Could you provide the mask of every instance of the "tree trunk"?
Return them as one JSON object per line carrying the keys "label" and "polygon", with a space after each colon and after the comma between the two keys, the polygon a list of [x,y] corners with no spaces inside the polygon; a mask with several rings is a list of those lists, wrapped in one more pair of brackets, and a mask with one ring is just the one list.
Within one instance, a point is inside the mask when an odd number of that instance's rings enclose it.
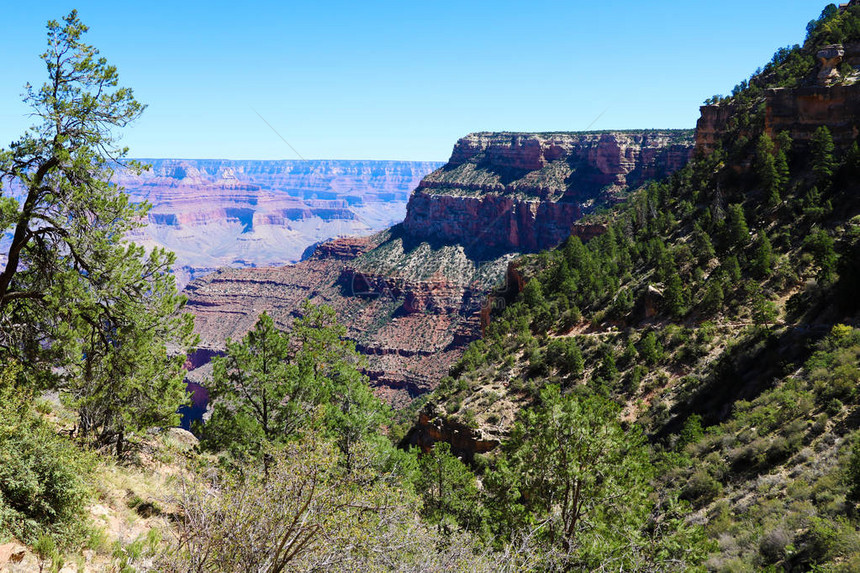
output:
{"label": "tree trunk", "polygon": [[6,296],[13,277],[17,272],[20,259],[20,254],[28,242],[31,218],[38,201],[38,194],[43,181],[48,172],[59,164],[57,158],[53,156],[42,164],[34,175],[29,187],[28,194],[16,225],[11,245],[7,254],[7,262],[4,270],[0,275],[0,309],[4,308],[7,302]]}

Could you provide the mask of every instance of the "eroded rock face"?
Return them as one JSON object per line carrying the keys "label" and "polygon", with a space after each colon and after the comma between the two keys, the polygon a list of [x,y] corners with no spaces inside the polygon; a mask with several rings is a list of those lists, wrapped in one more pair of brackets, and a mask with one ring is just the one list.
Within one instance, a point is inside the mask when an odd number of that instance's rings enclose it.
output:
{"label": "eroded rock face", "polygon": [[766,112],[765,127],[768,134],[772,136],[781,131],[787,131],[796,143],[802,145],[811,140],[816,129],[823,125],[828,126],[836,146],[847,147],[860,135],[860,84],[826,87],[818,86],[793,89],[771,89],[766,92]]}
{"label": "eroded rock face", "polygon": [[379,395],[395,405],[405,405],[414,397],[432,390],[454,361],[458,359],[463,347],[478,336],[478,313],[484,291],[465,283],[445,279],[438,273],[425,280],[388,274],[371,274],[363,271],[362,255],[369,254],[383,241],[396,242],[387,234],[361,239],[340,239],[321,244],[309,259],[290,266],[249,269],[223,269],[191,282],[185,291],[189,298],[188,308],[195,316],[196,331],[201,335],[201,348],[190,360],[189,380],[205,383],[209,357],[223,349],[226,338],[238,339],[250,330],[263,310],[268,312],[280,328],[289,329],[304,299],[334,307],[340,322],[346,326],[348,336],[368,359],[366,372]]}
{"label": "eroded rock face", "polygon": [[491,451],[500,445],[506,435],[491,432],[489,428],[473,428],[449,419],[445,412],[436,405],[428,405],[419,414],[419,419],[405,438],[402,445],[406,447],[414,446],[419,448],[425,453],[430,451],[436,442],[446,442],[450,444],[452,452],[456,455],[461,456],[467,461],[472,461],[475,454],[481,454]]}
{"label": "eroded rock face", "polygon": [[423,176],[440,165],[432,162],[356,161],[245,161],[149,159],[141,161],[152,166],[151,170],[138,175],[128,171],[119,171],[113,181],[126,188],[133,201],[148,201],[152,206],[146,227],[132,236],[134,241],[151,246],[163,246],[177,253],[176,273],[181,286],[192,278],[222,267],[261,266],[297,262],[309,244],[336,236],[372,234],[402,220],[409,195]]}
{"label": "eroded rock face", "polygon": [[571,226],[595,201],[610,202],[620,191],[638,186],[648,179],[662,177],[682,167],[690,158],[693,148],[692,132],[684,131],[648,131],[636,132],[523,134],[511,133],[474,133],[459,140],[448,163],[424,178],[410,200],[404,225],[406,232],[416,239],[470,245],[502,251],[532,252],[553,247],[570,235]]}
{"label": "eroded rock face", "polygon": [[705,105],[700,107],[700,117],[697,123],[695,135],[695,149],[697,153],[701,153],[708,154],[715,150],[720,143],[728,121],[733,115],[735,111],[734,106],[725,104],[721,105],[716,104],[712,105]]}
{"label": "eroded rock face", "polygon": [[818,85],[827,86],[832,84],[840,78],[838,67],[842,62],[845,55],[845,51],[842,45],[838,44],[824,47],[816,53],[816,58],[819,60],[820,70],[817,76]]}
{"label": "eroded rock face", "polygon": [[506,251],[534,252],[556,246],[569,235],[572,222],[582,217],[582,206],[577,203],[555,203],[547,201],[524,200],[492,194],[481,197],[464,197],[430,194],[419,188],[410,202],[405,225],[409,232],[416,238],[446,242],[464,242],[468,246],[484,247]]}

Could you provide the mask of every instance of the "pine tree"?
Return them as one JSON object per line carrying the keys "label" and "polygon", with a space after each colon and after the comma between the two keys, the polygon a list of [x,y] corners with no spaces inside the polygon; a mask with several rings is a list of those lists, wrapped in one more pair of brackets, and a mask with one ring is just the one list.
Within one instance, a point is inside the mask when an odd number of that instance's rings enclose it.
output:
{"label": "pine tree", "polygon": [[697,221],[694,226],[693,241],[694,250],[697,260],[700,265],[705,266],[716,256],[714,248],[709,235],[701,226]]}
{"label": "pine tree", "polygon": [[781,199],[787,187],[790,177],[790,171],[785,150],[780,149],[776,154],[775,165],[777,175],[776,184],[772,189],[768,199],[768,206],[773,208],[778,206],[781,202]]}
{"label": "pine tree", "polygon": [[829,200],[825,201],[822,196],[817,186],[812,186],[806,193],[802,201],[803,212],[804,216],[808,217],[813,220],[817,220],[821,219],[827,215],[832,211],[832,205]]}
{"label": "pine tree", "polygon": [[704,435],[704,431],[702,425],[702,417],[697,414],[692,414],[687,419],[679,436],[678,445],[679,449],[689,444],[697,443]]}
{"label": "pine tree", "polygon": [[709,282],[704,296],[701,302],[701,307],[704,312],[711,314],[719,312],[723,309],[724,299],[724,292],[720,281],[712,279]]}
{"label": "pine tree", "polygon": [[546,300],[543,293],[543,288],[541,282],[536,277],[529,280],[523,291],[523,302],[529,307],[533,309],[537,309],[546,305]]}
{"label": "pine tree", "polygon": [[540,534],[549,549],[561,549],[571,560],[565,569],[590,570],[609,560],[626,569],[625,563],[634,559],[632,547],[647,541],[640,538],[648,507],[650,466],[641,433],[634,430],[624,431],[618,421],[618,408],[611,401],[597,396],[585,397],[561,394],[557,386],[551,385],[541,392],[540,405],[522,412],[521,419],[514,427],[509,441],[503,446],[505,457],[498,469],[487,476],[486,483],[492,496],[491,503],[498,523],[510,532],[527,523],[541,522]]}
{"label": "pine tree", "polygon": [[763,278],[769,276],[773,270],[774,260],[774,256],[772,247],[766,233],[760,232],[757,238],[755,251],[752,262],[752,270],[759,278]]}
{"label": "pine tree", "polygon": [[547,349],[547,359],[552,363],[557,366],[560,375],[567,376],[575,378],[581,376],[584,369],[584,360],[578,344],[575,339],[566,337],[551,340]]}
{"label": "pine tree", "polygon": [[775,164],[777,175],[777,187],[769,197],[768,203],[770,207],[775,207],[779,205],[787,189],[791,174],[788,159],[788,154],[790,153],[792,145],[792,139],[787,131],[782,131],[777,134],[775,142],[777,146],[777,152],[775,158]]}
{"label": "pine tree", "polygon": [[214,413],[204,429],[208,448],[228,450],[238,458],[259,456],[267,444],[285,441],[305,429],[315,427],[327,434],[341,450],[349,470],[357,447],[389,421],[389,410],[373,394],[359,370],[362,362],[352,342],[345,340],[345,328],[336,322],[334,310],[325,306],[318,307],[306,302],[301,307],[303,316],[295,322],[289,335],[279,330],[270,315],[262,313],[254,328],[239,342],[228,341],[225,356],[214,358],[212,390]]}
{"label": "pine tree", "polygon": [[856,178],[860,173],[860,146],[855,139],[845,157],[844,164],[845,172],[847,176]]}
{"label": "pine tree", "polygon": [[666,282],[666,287],[664,293],[664,298],[666,302],[666,308],[672,317],[676,318],[682,318],[687,312],[688,297],[687,290],[684,286],[677,271],[673,270]]}
{"label": "pine tree", "polygon": [[727,231],[729,244],[737,248],[742,248],[749,242],[749,230],[742,205],[738,204],[733,204],[728,207],[727,224]]}
{"label": "pine tree", "polygon": [[835,160],[833,155],[835,147],[829,129],[825,126],[820,126],[814,133],[810,143],[810,148],[812,159],[812,169],[819,187],[825,190],[829,189],[835,169]]}
{"label": "pine tree", "polygon": [[210,388],[215,410],[206,433],[211,445],[232,450],[234,454],[259,454],[265,443],[288,437],[305,424],[313,404],[319,401],[317,395],[320,391],[310,373],[311,365],[293,363],[289,337],[276,328],[272,319],[267,313],[262,313],[251,331],[239,342],[227,341],[225,356],[213,358],[213,380]]}
{"label": "pine tree", "polygon": [[736,256],[732,255],[725,259],[722,266],[726,275],[731,282],[737,284],[740,280],[742,275],[740,265]]}
{"label": "pine tree", "polygon": [[650,331],[642,337],[640,341],[638,350],[640,355],[646,364],[653,365],[659,363],[663,358],[663,349],[654,332]]}
{"label": "pine tree", "polygon": [[459,528],[470,530],[479,530],[483,520],[483,513],[480,501],[480,493],[475,476],[466,465],[452,453],[450,443],[438,442],[428,454],[422,456],[420,460],[420,470],[416,485],[424,500],[423,515],[442,532],[449,534]]}
{"label": "pine tree", "polygon": [[768,205],[772,203],[775,197],[776,202],[774,205],[779,203],[779,192],[781,182],[774,155],[774,144],[770,137],[766,134],[762,134],[759,139],[756,148],[756,153],[754,166],[758,179],[759,184],[768,199]]}
{"label": "pine tree", "polygon": [[37,123],[8,149],[0,150],[0,179],[20,191],[20,201],[10,194],[0,199],[0,231],[10,234],[0,275],[0,360],[27,363],[27,378],[67,389],[80,412],[79,432],[103,445],[114,442],[120,455],[129,434],[153,425],[175,424],[177,407],[186,399],[182,372],[183,354],[193,343],[191,316],[181,314],[186,299],[178,294],[170,269],[175,258],[160,248],[147,253],[124,238],[143,224],[149,206],[132,204],[126,194],[110,182],[115,169],[140,169],[135,163],[121,162],[128,150],[119,146],[116,131],[138,118],[144,109],[129,88],[119,86],[118,70],[82,39],[88,30],[74,10],[60,22],[49,21],[47,50],[41,55],[49,77],[39,89],[27,84],[24,99]]}
{"label": "pine tree", "polygon": [[836,252],[834,241],[826,231],[820,230],[807,237],[805,244],[812,253],[818,266],[817,280],[824,283],[830,283],[834,279],[839,258]]}
{"label": "pine tree", "polygon": [[775,322],[778,315],[776,305],[765,297],[760,288],[753,296],[753,306],[752,310],[753,320],[756,325],[763,325],[768,328]]}

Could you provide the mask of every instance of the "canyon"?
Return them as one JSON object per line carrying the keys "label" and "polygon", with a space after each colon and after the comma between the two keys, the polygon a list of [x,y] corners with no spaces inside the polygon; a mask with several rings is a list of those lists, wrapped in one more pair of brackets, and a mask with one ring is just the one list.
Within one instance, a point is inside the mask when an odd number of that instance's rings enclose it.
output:
{"label": "canyon", "polygon": [[123,187],[134,202],[147,201],[151,206],[145,226],[133,233],[131,239],[148,247],[161,246],[176,253],[175,274],[180,288],[192,279],[221,267],[254,267],[298,262],[308,246],[332,237],[371,234],[402,220],[410,192],[425,175],[441,164],[433,162],[366,161],[259,161],[180,159],[141,159],[152,168],[139,174],[129,169],[116,171],[113,181]]}
{"label": "canyon", "polygon": [[[770,88],[763,91],[764,122],[761,131],[774,138],[781,132],[787,132],[801,155],[806,153],[817,129],[823,126],[829,130],[836,148],[844,151],[857,140],[860,121],[860,85],[851,78],[844,85],[805,85],[795,88]],[[468,424],[461,418],[449,415],[443,404],[430,401],[423,406],[401,445],[418,447],[427,452],[437,442],[448,442],[455,452],[470,460],[499,446],[508,435],[516,418],[511,414],[525,405],[526,401],[497,380],[491,380],[486,387],[463,400],[461,409],[481,412],[485,415],[478,423]],[[703,105],[694,136],[696,154],[708,155],[722,146],[728,147],[740,108],[735,103]],[[446,190],[439,199],[444,201],[461,194],[468,200],[472,190],[468,187],[469,179],[461,186],[452,178],[447,186],[434,183],[446,177],[446,170],[454,171],[450,163],[429,175],[422,182],[410,201],[407,222],[412,214],[411,204],[422,199],[422,190],[429,195],[440,189]],[[536,153],[521,145],[524,154],[496,154],[495,162],[516,168],[546,168],[547,160],[535,161]],[[544,241],[552,242],[560,230],[551,221],[549,225],[527,225],[525,234],[531,247]],[[664,293],[649,285],[642,298],[642,316],[647,322],[657,314]],[[527,195],[537,197],[559,197],[566,190],[557,182],[544,180],[544,186],[529,186]],[[508,293],[522,291],[528,278],[515,263],[508,270],[505,280]],[[518,232],[524,219],[513,216],[507,222],[515,232],[491,234],[489,241],[511,242],[515,237],[523,244]],[[575,224],[566,231],[586,241],[606,230],[598,225]],[[727,161],[728,168],[736,173],[748,170],[753,161],[748,157],[740,157],[733,163]],[[516,183],[504,185],[493,182],[501,196],[507,196],[510,205],[516,204],[509,197],[517,192]],[[680,168],[684,161],[674,162],[676,151],[667,146],[662,151],[665,157],[673,157],[666,169]],[[860,44],[854,44],[848,52],[853,57],[852,66],[860,69]],[[508,404],[486,406],[487,395],[504,396]],[[430,225],[429,234],[452,228],[442,219]],[[480,324],[484,328],[490,323],[490,313],[485,307]],[[481,229],[474,227],[460,236],[462,240],[471,233],[483,233]],[[458,225],[468,225],[468,216],[462,216]],[[617,185],[624,186],[623,174],[619,172]],[[853,212],[851,204],[847,202],[843,205],[847,213]],[[535,216],[544,203],[530,213]],[[487,416],[492,416],[496,421],[490,424]],[[438,219],[441,210],[432,213]],[[487,217],[476,212],[475,217]],[[750,134],[741,130],[745,137]]]}
{"label": "canyon", "polygon": [[211,373],[210,358],[223,350],[226,338],[238,339],[251,329],[262,311],[270,314],[280,328],[289,329],[303,300],[333,306],[350,339],[367,359],[365,371],[377,393],[395,406],[405,406],[413,399],[432,390],[461,355],[466,345],[480,336],[482,315],[489,291],[510,275],[509,265],[518,255],[554,247],[574,232],[586,239],[602,231],[600,225],[574,225],[584,214],[622,199],[627,191],[682,168],[693,152],[693,132],[689,130],[571,133],[475,133],[458,140],[448,163],[423,178],[410,198],[403,222],[369,237],[337,239],[320,244],[296,264],[258,268],[224,268],[190,282],[185,291],[201,340],[199,350],[189,359],[189,381],[204,386]]}

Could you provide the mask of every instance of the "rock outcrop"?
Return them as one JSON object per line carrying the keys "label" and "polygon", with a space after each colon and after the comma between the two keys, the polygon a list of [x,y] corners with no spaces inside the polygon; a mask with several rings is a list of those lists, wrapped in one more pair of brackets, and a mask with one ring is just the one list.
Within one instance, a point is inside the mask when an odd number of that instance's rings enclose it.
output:
{"label": "rock outcrop", "polygon": [[845,55],[845,51],[841,44],[832,45],[826,46],[817,52],[816,56],[819,61],[820,69],[817,76],[817,81],[819,85],[826,86],[831,85],[840,79],[838,67],[842,62]]}
{"label": "rock outcrop", "polygon": [[366,372],[379,393],[397,406],[433,389],[469,343],[480,336],[481,319],[489,291],[513,270],[508,264],[520,253],[553,247],[573,233],[586,240],[604,231],[602,226],[576,224],[584,212],[618,197],[624,190],[678,169],[689,159],[692,149],[692,131],[650,131],[640,132],[532,134],[473,134],[458,141],[449,163],[424,178],[410,199],[404,223],[370,237],[322,242],[298,264],[276,268],[224,269],[191,282],[186,290],[201,340],[200,360],[192,356],[190,380],[205,383],[208,357],[223,348],[226,337],[239,338],[250,330],[261,312],[267,311],[280,327],[288,329],[304,300],[332,305],[359,350],[368,358]]}
{"label": "rock outcrop", "polygon": [[417,447],[428,453],[436,442],[445,442],[450,444],[452,452],[467,461],[472,461],[475,454],[481,454],[491,451],[499,446],[506,434],[492,432],[490,427],[470,427],[458,422],[449,419],[444,410],[434,404],[430,404],[419,413],[417,423],[405,438],[402,445],[406,447]]}
{"label": "rock outcrop", "polygon": [[692,153],[692,133],[688,131],[646,131],[634,132],[519,134],[515,133],[474,133],[459,140],[448,163],[423,179],[410,200],[404,225],[405,231],[416,239],[460,244],[498,251],[532,252],[553,247],[570,235],[571,225],[597,202],[611,202],[625,189],[637,187],[647,180],[665,176],[686,164]]}
{"label": "rock outcrop", "polygon": [[728,104],[709,104],[700,107],[700,118],[698,119],[695,134],[695,147],[696,153],[701,153],[708,154],[715,150],[720,144],[728,122],[733,116],[735,112],[735,106]]}
{"label": "rock outcrop", "polygon": [[[788,133],[795,144],[802,148],[811,140],[816,129],[822,126],[828,126],[836,146],[844,148],[853,143],[860,134],[860,58],[860,43],[825,45],[817,52],[818,70],[802,81],[800,86],[795,88],[771,88],[764,91],[764,127],[767,134],[772,137],[783,131]],[[729,129],[729,125],[738,110],[734,103],[718,103],[701,106],[695,134],[695,152],[710,153],[718,146]],[[736,130],[736,136],[749,137],[754,134],[750,130]],[[847,64],[846,77],[841,76],[840,69]]]}
{"label": "rock outcrop", "polygon": [[[816,129],[825,125],[830,130],[835,144],[843,148],[851,144],[860,134],[860,84],[825,86],[807,86],[796,88],[773,88],[765,91],[765,130],[772,138],[782,131],[787,131],[797,145],[803,146],[811,140]],[[714,104],[701,107],[696,133],[696,152],[710,153],[716,148],[727,129],[727,123],[737,110],[730,104]]]}
{"label": "rock outcrop", "polygon": [[793,89],[771,89],[766,92],[766,105],[765,128],[767,133],[772,136],[781,131],[787,131],[795,142],[803,144],[811,140],[816,129],[823,125],[828,126],[835,144],[840,147],[849,146],[860,134],[858,127],[860,123],[860,84],[827,87],[816,86]]}
{"label": "rock outcrop", "polygon": [[421,178],[440,165],[432,162],[361,161],[247,161],[148,159],[142,161],[152,166],[151,170],[138,174],[128,171],[117,172],[114,181],[125,188],[134,201],[147,201],[152,205],[147,226],[132,236],[135,241],[148,245],[164,246],[177,254],[176,274],[182,286],[192,278],[222,267],[261,266],[296,262],[310,244],[336,236],[372,234],[402,220],[409,195]]}

